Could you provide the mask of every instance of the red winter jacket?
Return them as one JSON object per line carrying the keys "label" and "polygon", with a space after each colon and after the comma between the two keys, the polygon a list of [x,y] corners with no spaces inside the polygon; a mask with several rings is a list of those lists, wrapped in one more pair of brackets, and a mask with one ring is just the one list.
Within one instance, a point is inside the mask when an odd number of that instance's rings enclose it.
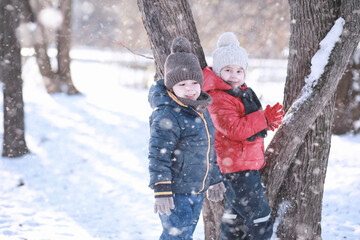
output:
{"label": "red winter jacket", "polygon": [[[267,122],[263,110],[259,110],[255,112],[245,115],[245,110],[243,102],[240,98],[230,95],[221,90],[233,89],[214,73],[210,67],[206,67],[203,71],[204,77],[204,84],[202,89],[210,94],[213,100],[212,104],[208,107],[211,117],[216,129],[215,140],[215,148],[217,155],[217,161],[222,173],[229,173],[248,170],[259,170],[265,165],[264,148],[264,143],[263,138],[257,138],[252,142],[246,140],[246,139],[267,128]],[[246,84],[243,90],[246,89]]]}

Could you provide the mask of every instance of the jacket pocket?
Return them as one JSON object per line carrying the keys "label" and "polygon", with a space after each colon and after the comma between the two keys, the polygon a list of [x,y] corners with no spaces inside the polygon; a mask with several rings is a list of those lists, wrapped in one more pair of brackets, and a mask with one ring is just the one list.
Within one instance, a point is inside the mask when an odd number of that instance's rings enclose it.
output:
{"label": "jacket pocket", "polygon": [[264,157],[264,153],[263,146],[262,142],[257,140],[258,141],[250,142],[244,142],[243,149],[244,155],[244,159],[250,161],[263,161]]}

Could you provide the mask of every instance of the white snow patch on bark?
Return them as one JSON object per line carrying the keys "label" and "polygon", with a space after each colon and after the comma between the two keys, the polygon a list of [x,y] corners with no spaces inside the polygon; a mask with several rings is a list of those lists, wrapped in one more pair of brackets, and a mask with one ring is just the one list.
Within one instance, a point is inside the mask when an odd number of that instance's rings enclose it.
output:
{"label": "white snow patch on bark", "polygon": [[300,96],[292,105],[292,110],[286,115],[284,119],[284,123],[288,123],[291,119],[294,113],[299,107],[303,102],[307,100],[313,91],[313,87],[317,84],[318,80],[324,72],[325,67],[328,63],[329,57],[335,45],[340,39],[340,37],[343,31],[343,27],[346,21],[342,18],[336,20],[334,25],[325,37],[320,43],[320,48],[311,59],[311,71],[309,75],[305,79],[305,85],[302,89]]}
{"label": "white snow patch on bark", "polygon": [[277,213],[277,218],[276,216],[275,221],[273,227],[273,235],[271,239],[277,239],[276,233],[279,225],[283,220],[285,216],[286,212],[289,207],[291,207],[291,202],[289,201],[282,201],[284,202],[280,203]]}

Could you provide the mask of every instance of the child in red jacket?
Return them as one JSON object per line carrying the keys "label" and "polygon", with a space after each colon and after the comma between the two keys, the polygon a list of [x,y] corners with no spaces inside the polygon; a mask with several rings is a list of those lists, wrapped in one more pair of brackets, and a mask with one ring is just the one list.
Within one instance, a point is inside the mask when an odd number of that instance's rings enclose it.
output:
{"label": "child in red jacket", "polygon": [[273,223],[271,216],[270,208],[263,189],[260,177],[259,170],[265,166],[264,147],[264,138],[267,134],[267,130],[275,130],[282,122],[282,106],[278,103],[273,106],[269,105],[263,110],[260,102],[253,90],[246,85],[245,80],[247,72],[248,58],[246,50],[240,46],[234,33],[228,32],[219,36],[218,46],[213,53],[213,68],[208,67],[203,70],[204,78],[203,90],[209,93],[213,100],[209,110],[216,129],[215,144],[219,167],[225,178],[226,194],[225,211],[221,226],[221,234],[220,239],[251,239],[262,240],[271,238]]}

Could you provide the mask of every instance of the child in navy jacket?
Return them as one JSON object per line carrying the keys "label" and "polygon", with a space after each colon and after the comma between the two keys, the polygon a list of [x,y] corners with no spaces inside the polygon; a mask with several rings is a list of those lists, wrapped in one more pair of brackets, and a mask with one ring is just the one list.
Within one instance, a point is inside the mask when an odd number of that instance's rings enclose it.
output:
{"label": "child in navy jacket", "polygon": [[165,79],[154,83],[149,92],[149,101],[153,110],[150,120],[149,156],[150,186],[155,191],[155,200],[154,211],[159,213],[163,228],[163,232],[160,239],[191,239],[199,218],[203,201],[203,194],[211,186],[208,192],[210,200],[220,200],[225,190],[222,180],[222,176],[216,161],[216,156],[214,146],[215,130],[207,108],[211,103],[211,97],[205,92],[200,90],[203,83],[202,71],[198,60],[191,50],[190,42],[186,38],[178,37],[172,41],[171,53],[167,58],[165,64]]}

